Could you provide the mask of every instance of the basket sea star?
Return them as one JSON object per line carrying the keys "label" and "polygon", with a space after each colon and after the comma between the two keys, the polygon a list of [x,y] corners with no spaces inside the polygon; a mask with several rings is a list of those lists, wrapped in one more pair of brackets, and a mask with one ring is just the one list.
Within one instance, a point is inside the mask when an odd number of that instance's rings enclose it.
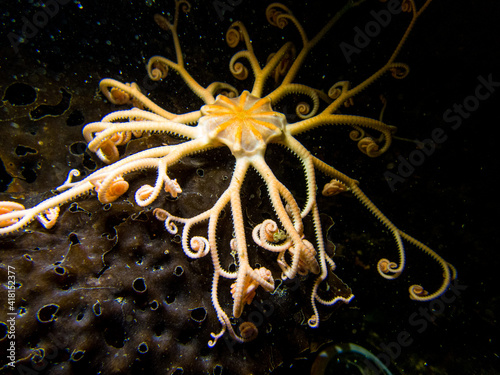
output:
{"label": "basket sea star", "polygon": [[[346,81],[335,83],[327,94],[304,85],[293,82],[307,55],[345,12],[362,2],[349,1],[321,30],[314,38],[309,39],[300,23],[286,6],[276,3],[267,6],[266,17],[272,25],[282,28],[292,22],[302,38],[302,47],[297,55],[292,42],[285,43],[262,67],[254,53],[248,32],[241,22],[234,22],[227,32],[227,43],[234,48],[242,41],[247,49],[236,53],[230,61],[230,72],[238,79],[247,79],[249,71],[239,60],[248,60],[255,78],[251,92],[245,90],[240,94],[230,85],[216,81],[204,88],[188,73],[183,58],[177,30],[180,11],[189,12],[190,4],[184,0],[177,0],[173,23],[159,14],[154,17],[158,25],[172,33],[177,61],[158,56],[150,58],[147,68],[150,79],[157,80],[165,78],[169,69],[176,71],[193,92],[206,103],[197,111],[178,115],[162,109],[147,98],[135,83],[123,84],[111,79],[101,80],[100,87],[107,99],[114,104],[132,104],[134,108],[110,113],[99,122],[86,125],[83,131],[89,149],[108,165],[79,181],[72,181],[80,172],[72,170],[66,181],[57,189],[60,193],[26,210],[20,203],[0,202],[0,234],[8,234],[21,229],[37,218],[49,230],[56,222],[60,206],[94,190],[101,203],[113,202],[126,192],[129,186],[124,176],[138,170],[149,169],[157,170],[155,186],[145,184],[135,192],[135,201],[140,206],[150,206],[163,190],[174,197],[183,192],[177,181],[169,178],[167,170],[185,156],[224,146],[228,147],[236,161],[233,174],[228,187],[211,208],[191,218],[177,217],[158,207],[153,212],[157,218],[164,221],[168,232],[175,234],[182,224],[182,249],[189,258],[201,258],[210,254],[213,263],[212,302],[222,327],[219,333],[212,333],[211,347],[227,330],[236,341],[248,341],[256,335],[251,324],[238,334],[234,331],[229,316],[218,301],[220,278],[234,280],[230,290],[233,300],[232,317],[240,317],[245,305],[251,303],[259,286],[269,292],[274,290],[274,274],[264,266],[252,267],[249,259],[241,190],[247,172],[251,166],[264,179],[277,221],[269,219],[256,226],[252,234],[253,241],[262,249],[276,253],[282,280],[311,273],[316,275],[310,298],[313,314],[308,321],[309,326],[317,327],[320,321],[317,304],[332,305],[338,302],[348,303],[354,296],[334,296],[328,300],[318,296],[318,287],[335,268],[335,263],[326,252],[316,197],[316,170],[333,178],[323,189],[324,196],[350,190],[391,232],[399,248],[399,261],[379,260],[378,271],[384,278],[393,279],[400,275],[405,265],[403,238],[438,261],[444,272],[443,284],[434,293],[428,293],[419,285],[410,286],[410,298],[423,301],[437,297],[445,291],[455,273],[452,267],[428,247],[400,230],[376,208],[360,189],[358,182],[313,156],[294,136],[322,125],[351,126],[360,150],[372,158],[381,154],[390,146],[394,128],[379,120],[340,113],[340,109],[366,87],[389,71],[397,78],[403,78],[408,70],[407,65],[394,61],[418,17],[432,0],[427,0],[418,10],[413,0],[402,1],[402,9],[412,14],[412,20],[392,55],[383,67],[354,88]],[[290,191],[275,175],[266,162],[266,147],[272,143],[286,147],[300,160],[306,183],[307,200],[301,209]],[[140,137],[151,132],[172,134],[185,138],[185,142],[148,149],[121,159],[117,146],[125,144],[133,137]],[[217,242],[217,226],[223,211],[229,205],[231,210],[235,238],[225,245],[237,254],[237,270],[230,271],[223,268],[220,261],[221,248]],[[297,93],[311,98],[312,108],[302,104],[296,109],[301,121],[289,124],[284,114],[274,111],[272,106],[288,95]],[[314,225],[315,239],[311,242],[305,238],[303,219],[310,217]],[[189,235],[193,226],[208,221],[207,237]],[[264,96],[264,85],[270,77],[281,80],[280,86]],[[376,140],[365,134],[365,128],[379,132],[381,136]]]}

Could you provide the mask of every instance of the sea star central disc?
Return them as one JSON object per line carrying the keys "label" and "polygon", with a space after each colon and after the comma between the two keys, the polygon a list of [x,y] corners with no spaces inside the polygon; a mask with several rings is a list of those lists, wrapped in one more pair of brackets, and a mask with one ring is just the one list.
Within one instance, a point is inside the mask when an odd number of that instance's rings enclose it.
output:
{"label": "sea star central disc", "polygon": [[270,99],[255,97],[246,90],[238,97],[232,99],[219,94],[214,103],[206,105],[201,108],[202,116],[199,121],[199,126],[204,130],[211,141],[222,143],[229,147],[234,156],[250,156],[263,153],[268,143],[273,139],[282,135],[286,125],[286,119],[284,115],[272,110]]}

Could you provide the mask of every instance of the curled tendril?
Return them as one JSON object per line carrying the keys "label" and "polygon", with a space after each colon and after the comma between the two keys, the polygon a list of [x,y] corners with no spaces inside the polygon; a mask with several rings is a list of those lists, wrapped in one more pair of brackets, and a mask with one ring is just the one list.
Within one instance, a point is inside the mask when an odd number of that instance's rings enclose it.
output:
{"label": "curled tendril", "polygon": [[414,300],[419,300],[424,297],[428,296],[429,294],[422,286],[418,285],[413,285],[409,287],[410,298]]}
{"label": "curled tendril", "polygon": [[242,63],[238,62],[231,67],[231,72],[236,79],[242,80],[246,79],[248,76],[248,70]]}
{"label": "curled tendril", "polygon": [[177,226],[173,221],[173,219],[170,215],[165,222],[165,227],[168,232],[173,235],[177,234],[178,230]]}
{"label": "curled tendril", "polygon": [[272,4],[276,6],[280,6],[281,9],[278,9],[272,6],[269,6],[266,10],[266,17],[268,21],[271,25],[279,28],[282,29],[288,25],[288,20],[286,17],[287,14],[283,11],[288,11],[289,12],[287,8],[286,8],[280,4]]}
{"label": "curled tendril", "polygon": [[328,94],[328,96],[332,99],[336,99],[341,95],[342,91],[339,87],[333,86],[329,89]]}
{"label": "curled tendril", "polygon": [[59,215],[60,209],[59,207],[54,207],[48,209],[42,213],[38,215],[37,216],[37,220],[47,229],[51,229],[55,224]]}
{"label": "curled tendril", "polygon": [[277,232],[278,234],[279,228],[276,222],[272,220],[268,219],[261,223],[260,226],[259,234],[261,239],[264,239],[270,242],[276,242],[275,237],[274,237]]}
{"label": "curled tendril", "polygon": [[325,185],[322,191],[322,195],[325,196],[331,196],[339,194],[344,192],[348,190],[348,187],[340,181],[336,179],[332,179],[329,183],[325,184]]}
{"label": "curled tendril", "polygon": [[239,328],[240,334],[242,338],[245,342],[248,342],[254,340],[258,335],[258,329],[254,323],[247,321],[245,321],[239,325]]}
{"label": "curled tendril", "polygon": [[210,248],[208,240],[205,238],[200,236],[196,236],[191,239],[190,244],[191,250],[192,250],[191,254],[188,254],[189,257],[194,258],[199,258],[203,257],[208,254]]}
{"label": "curled tendril", "polygon": [[96,182],[96,186],[95,189],[98,194],[98,198],[100,202],[104,204],[113,202],[126,192],[128,190],[129,186],[128,182],[124,180],[120,175],[119,177],[115,178],[107,188],[103,190],[101,186],[100,182]]}
{"label": "curled tendril", "polygon": [[[290,68],[295,60],[296,56],[296,48],[292,45],[285,53],[281,59],[279,63],[273,71],[272,73],[275,83],[278,83],[279,79],[287,74]],[[271,53],[267,59],[267,64],[275,55],[275,53]]]}
{"label": "curled tendril", "polygon": [[308,319],[308,325],[312,328],[317,328],[319,325],[319,320],[317,314],[313,315]]}
{"label": "curled tendril", "polygon": [[350,86],[350,85],[349,81],[340,81],[336,83],[329,89],[328,94],[328,96],[332,99],[337,99],[342,94],[348,91]]}
{"label": "curled tendril", "polygon": [[129,94],[122,90],[118,88],[113,87],[110,91],[110,96],[111,94],[113,104],[122,105],[130,103],[131,97]]}
{"label": "curled tendril", "polygon": [[[280,230],[276,222],[270,219],[268,219],[263,222],[255,227],[252,233],[253,238],[255,242],[260,246],[267,250],[276,252],[280,252],[285,250],[289,248],[291,244],[291,240],[287,237],[285,233]],[[278,245],[277,243],[282,242],[284,239],[284,243]]]}
{"label": "curled tendril", "polygon": [[179,2],[179,6],[181,6],[181,10],[185,13],[186,13],[190,12],[191,8],[191,4],[188,1],[184,0],[180,0]]}
{"label": "curled tendril", "polygon": [[402,79],[406,77],[409,73],[409,66],[405,64],[401,63],[397,63],[390,67],[389,69],[393,78],[398,79]]}
{"label": "curled tendril", "polygon": [[80,171],[76,169],[72,169],[68,174],[68,176],[64,183],[55,189],[57,191],[63,191],[70,188],[76,184],[78,182],[72,182],[73,178],[73,177],[77,177],[80,176]]}
{"label": "curled tendril", "polygon": [[173,219],[171,214],[165,210],[160,208],[157,208],[153,210],[153,214],[158,220],[166,222],[165,223],[165,227],[168,232],[173,235],[177,234],[178,230],[177,226],[175,224],[172,220]]}
{"label": "curled tendril", "polygon": [[119,152],[114,142],[109,139],[108,139],[101,143],[96,153],[99,158],[104,162],[109,164],[114,162],[118,160],[119,158]]}
{"label": "curled tendril", "polygon": [[412,12],[413,10],[413,6],[411,1],[407,0],[403,0],[402,5],[401,3],[401,8],[403,12]]}
{"label": "curled tendril", "polygon": [[296,114],[301,118],[303,118],[310,114],[311,110],[311,106],[306,102],[300,102],[296,107]]}
{"label": "curled tendril", "polygon": [[145,133],[141,130],[136,130],[138,131],[132,131],[132,134],[135,136],[133,137],[139,138]]}
{"label": "curled tendril", "polygon": [[166,221],[169,215],[169,214],[166,210],[159,208],[155,208],[153,211],[153,215],[155,216],[157,220],[162,221]]}
{"label": "curled tendril", "polygon": [[119,132],[113,135],[110,139],[116,146],[119,146],[127,144],[130,141],[132,137],[132,132],[126,131],[124,132]]}
{"label": "curled tendril", "polygon": [[118,105],[131,104],[138,106],[142,105],[135,100],[134,93],[141,94],[141,91],[138,85],[134,82],[130,83],[126,83],[125,85],[130,87],[132,94],[128,93],[121,89],[116,87],[112,87],[112,88],[108,90],[102,90],[108,100],[109,100],[114,104]]}
{"label": "curled tendril", "polygon": [[[403,0],[403,1],[401,5],[401,10],[404,12],[411,12],[413,8],[411,1],[407,0]],[[378,0],[382,3],[386,3],[388,1],[386,0]]]}
{"label": "curled tendril", "polygon": [[364,138],[366,133],[365,132],[362,128],[356,127],[355,128],[355,129],[350,132],[349,135],[350,139],[354,141],[359,141],[363,138]]}
{"label": "curled tendril", "polygon": [[149,75],[151,80],[156,81],[166,78],[166,77],[168,73],[168,66],[158,61],[157,61],[152,64],[152,67]]}
{"label": "curled tendril", "polygon": [[223,89],[219,92],[215,94],[219,94],[225,96],[229,98],[234,98],[238,96],[237,91],[231,90],[231,91],[224,89]]}
{"label": "curled tendril", "polygon": [[380,259],[377,265],[377,269],[379,273],[383,278],[393,280],[391,279],[396,279],[401,273],[402,272],[398,270],[398,266],[395,262],[391,262],[387,259],[383,258],[385,259]]}
{"label": "curled tendril", "polygon": [[214,339],[208,341],[208,346],[210,347],[214,347],[220,337],[222,337],[226,331],[226,325],[229,324],[225,322],[227,318],[223,320],[224,322],[224,323],[221,330],[218,334],[211,333],[210,336]]}
{"label": "curled tendril", "polygon": [[236,26],[232,25],[227,31],[226,36],[226,41],[229,47],[234,48],[243,40],[243,36],[241,32]]}
{"label": "curled tendril", "polygon": [[173,198],[177,198],[177,194],[182,193],[182,190],[180,186],[177,182],[176,179],[172,180],[167,177],[165,180],[165,184],[164,188],[165,192],[170,194]]}
{"label": "curled tendril", "polygon": [[135,194],[135,198],[136,202],[139,206],[143,207],[149,203],[148,199],[149,201],[153,193],[154,195],[155,189],[151,185],[145,184],[138,189]]}
{"label": "curled tendril", "polygon": [[106,195],[106,202],[103,203],[109,203],[116,200],[116,199],[122,195],[128,190],[129,186],[128,182],[122,179],[124,178],[120,177],[113,181],[107,190]]}
{"label": "curled tendril", "polygon": [[379,148],[378,144],[370,137],[364,137],[358,141],[358,146],[359,150],[370,157],[375,157],[380,155]]}
{"label": "curled tendril", "polygon": [[320,267],[315,257],[317,252],[315,250],[313,245],[308,240],[302,240],[302,244],[296,244],[287,248],[293,258],[298,255],[298,262],[290,267],[285,258],[285,252],[280,252],[277,260],[278,264],[282,270],[282,274],[281,276],[283,280],[294,277],[296,272],[300,275],[304,276],[311,272],[317,275],[320,271]]}
{"label": "curled tendril", "polygon": [[348,99],[343,102],[345,103],[343,103],[346,108],[350,107],[354,105],[354,101],[353,97],[352,97],[348,98]]}
{"label": "curled tendril", "polygon": [[305,276],[310,272],[317,274],[321,271],[318,263],[315,257],[317,253],[312,243],[304,239],[302,240],[304,247],[300,258],[298,270],[299,275]]}

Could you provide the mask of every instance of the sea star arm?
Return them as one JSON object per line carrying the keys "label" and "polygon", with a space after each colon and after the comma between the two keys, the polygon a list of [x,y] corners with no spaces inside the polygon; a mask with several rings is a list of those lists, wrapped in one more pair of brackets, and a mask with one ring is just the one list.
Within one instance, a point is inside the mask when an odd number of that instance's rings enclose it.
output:
{"label": "sea star arm", "polygon": [[301,214],[303,218],[308,215],[312,208],[316,202],[316,185],[314,169],[313,158],[310,152],[297,140],[291,135],[287,134],[284,139],[283,144],[284,145],[297,155],[303,167],[305,178],[307,190],[307,200]]}
{"label": "sea star arm", "polygon": [[252,90],[252,94],[256,96],[261,97],[265,82],[278,67],[279,65],[284,64],[287,66],[286,62],[283,62],[289,55],[294,53],[295,50],[292,42],[287,42],[275,53],[273,55],[262,69],[259,76],[256,77]]}
{"label": "sea star arm", "polygon": [[321,271],[320,275],[316,278],[311,295],[311,305],[313,309],[313,314],[308,321],[308,325],[313,328],[318,327],[320,321],[318,309],[315,302],[317,301],[324,305],[330,306],[340,302],[349,303],[355,296],[351,293],[348,297],[340,296],[336,296],[329,300],[325,300],[318,295],[318,289],[320,284],[328,276],[327,263],[330,263],[332,268],[334,267],[334,263],[330,257],[326,254],[323,237],[319,213],[317,205],[316,203],[312,209],[314,226],[317,240],[317,247],[319,255],[319,263]]}
{"label": "sea star arm", "polygon": [[[240,192],[243,179],[245,173],[239,173],[241,180],[231,188],[231,210],[233,218],[233,222],[235,237],[234,245],[237,251],[238,257],[238,266],[237,277],[233,289],[233,316],[237,318],[240,317],[243,310],[245,297],[245,287],[250,279],[254,280],[266,290],[271,291],[274,289],[274,283],[264,280],[259,273],[250,266],[248,257],[243,215]],[[250,164],[246,159],[238,159],[235,173],[240,170],[246,172]]]}
{"label": "sea star arm", "polygon": [[[220,215],[224,208],[230,203],[234,211],[233,215],[243,221],[241,213],[241,202],[239,202],[239,191],[249,165],[243,161],[236,162],[235,170],[229,186],[212,208],[192,218],[187,219],[175,217],[163,210],[155,209],[155,214],[160,220],[164,220],[167,230],[171,233],[177,233],[177,228],[173,222],[184,223],[182,247],[185,253],[190,257],[197,258],[205,255],[208,248],[210,250],[214,267],[214,272],[212,288],[212,302],[217,313],[218,318],[222,325],[222,331],[218,334],[212,334],[213,340],[209,342],[209,346],[213,346],[217,340],[227,329],[233,338],[240,342],[246,341],[237,335],[232,328],[229,319],[227,315],[221,307],[218,298],[218,281],[221,276],[228,279],[235,279],[239,276],[248,274],[251,278],[262,284],[267,289],[272,289],[273,285],[251,270],[246,259],[243,248],[238,249],[239,255],[238,270],[235,272],[229,272],[223,269],[220,263],[216,232]],[[191,226],[208,218],[208,241],[200,237],[192,237],[190,249],[187,244],[188,234]],[[242,224],[238,227],[238,219],[235,219],[235,232],[239,233],[237,236],[240,242],[244,242],[244,232],[243,237],[241,232]],[[236,299],[236,305],[242,301],[244,297],[243,293]],[[192,244],[193,239],[196,241],[196,249]]]}
{"label": "sea star arm", "polygon": [[193,226],[206,220],[210,217],[211,210],[208,210],[191,218],[183,218],[174,216],[162,209],[157,208],[152,212],[159,221],[164,221],[166,230],[171,234],[175,235],[179,231],[175,222],[184,224],[182,234],[182,248],[184,252],[189,258],[196,259],[203,257],[209,253],[210,246],[206,238],[199,236],[193,236],[189,242],[189,233]]}
{"label": "sea star arm", "polygon": [[157,180],[154,187],[148,185],[144,185],[137,191],[135,196],[137,204],[141,206],[145,206],[151,204],[157,197],[163,185],[165,185],[165,190],[175,197],[181,190],[175,180],[171,180],[166,174],[167,168],[176,163],[186,155],[211,148],[204,139],[196,139],[179,144],[166,147],[159,150],[168,150],[168,153],[162,157],[137,158],[132,155],[127,163],[127,158],[115,168],[112,168],[103,179],[99,179],[99,186],[98,197],[100,201],[104,203],[107,201],[106,196],[108,190],[112,185],[115,179],[140,169],[147,169],[156,168],[158,173]]}
{"label": "sea star arm", "polygon": [[[63,192],[40,203],[32,208],[15,210],[0,215],[0,223],[9,223],[0,228],[0,234],[8,234],[23,228],[40,215],[42,224],[48,224],[44,220],[50,219],[46,213],[53,219],[55,213],[48,210],[58,207],[74,199],[95,189],[98,193],[99,200],[103,203],[108,203],[115,200],[127,191],[129,184],[122,180],[124,175],[140,169],[149,168],[156,168],[158,172],[157,180],[154,188],[144,185],[136,194],[136,200],[138,204],[143,206],[152,203],[157,196],[161,187],[165,184],[165,190],[174,196],[181,191],[175,180],[171,180],[166,174],[166,168],[175,163],[181,158],[188,154],[212,147],[207,145],[205,140],[195,140],[172,146],[164,146],[149,150],[133,155],[95,172],[83,180],[74,183],[70,179],[78,174],[71,170],[67,181],[57,189]],[[54,220],[48,220],[49,225],[53,225]]]}
{"label": "sea star arm", "polygon": [[379,274],[386,279],[394,279],[400,275],[404,269],[405,265],[405,252],[399,229],[380,211],[376,205],[371,202],[367,196],[366,196],[357,185],[350,186],[350,190],[363,205],[367,207],[370,212],[385,226],[389,229],[397,243],[399,258],[399,267],[396,263],[384,258],[379,260],[377,267]]}
{"label": "sea star arm", "polygon": [[[266,11],[270,23],[283,29],[290,19],[298,30],[302,38],[303,44],[302,49],[284,78],[282,84],[269,95],[275,103],[287,94],[288,86],[292,82],[310,50],[314,47],[331,28],[349,9],[362,3],[364,0],[356,2],[349,1],[323,28],[313,39],[309,40],[300,24],[287,8],[278,4],[271,4]],[[394,62],[414,26],[417,19],[426,7],[430,4],[431,0],[427,0],[425,4],[417,12],[414,0],[405,0],[402,5],[403,11],[412,11],[412,19],[405,32],[386,64],[376,72],[355,87],[345,92],[338,98],[324,109],[323,114],[331,114],[336,112],[342,104],[351,99],[356,95],[378,79],[388,71],[392,71],[394,78],[404,78],[409,70],[408,66],[405,64]]]}
{"label": "sea star arm", "polygon": [[210,251],[214,268],[214,273],[212,283],[212,303],[216,311],[218,319],[222,326],[221,331],[217,334],[211,333],[213,340],[209,341],[208,345],[212,348],[227,329],[231,335],[237,342],[242,342],[245,340],[236,334],[233,329],[229,318],[220,305],[219,301],[218,292],[219,280],[220,276],[227,278],[234,279],[238,277],[240,271],[229,273],[221,267],[216,237],[217,226],[220,214],[224,208],[232,200],[232,192],[239,189],[247,171],[248,167],[248,163],[237,161],[233,175],[229,186],[213,207],[210,214],[208,233],[210,247]]}
{"label": "sea star arm", "polygon": [[150,158],[160,158],[166,156],[174,149],[176,145],[170,145],[166,146],[161,146],[139,152],[117,161],[96,171],[82,180],[73,182],[73,177],[76,177],[80,175],[79,171],[74,169],[69,172],[68,177],[65,182],[56,189],[58,191],[65,191],[86,181],[101,181],[119,168],[124,165],[140,160]]}
{"label": "sea star arm", "polygon": [[[292,264],[289,268],[283,261],[279,262],[283,269],[283,274],[288,278],[294,278],[298,271],[300,261],[305,262],[310,270],[314,273],[319,273],[318,265],[307,243],[302,240],[302,233],[298,232],[282,202],[281,197],[287,194],[288,190],[279,182],[260,155],[256,155],[257,157],[252,158],[252,165],[262,177],[266,183],[271,202],[276,213],[287,234],[291,238],[292,245],[290,249],[293,255]],[[302,229],[302,222],[300,225]]]}
{"label": "sea star arm", "polygon": [[176,0],[176,5],[174,15],[174,19],[173,24],[164,17],[157,13],[154,17],[155,21],[161,29],[171,32],[173,37],[176,54],[177,60],[179,64],[183,65],[183,57],[181,49],[177,30],[180,10],[187,14],[190,10],[191,6],[189,2],[185,0]]}
{"label": "sea star arm", "polygon": [[317,113],[320,105],[320,93],[316,90],[304,85],[292,83],[286,85],[283,90],[278,93],[275,91],[269,94],[268,96],[274,104],[283,99],[287,95],[294,94],[298,94],[307,95],[313,103],[313,107],[311,110],[309,105],[304,109],[297,108],[296,113],[301,119],[311,118],[313,116]]}
{"label": "sea star arm", "polygon": [[[165,120],[166,118],[152,112],[135,107],[125,110],[121,110],[112,112],[101,119],[101,122],[106,122],[111,123],[119,121],[137,121],[141,120],[146,121],[156,121],[160,122]],[[179,123],[188,124],[192,124],[196,123],[201,116],[200,110],[196,110],[188,113],[176,115],[171,121]]]}
{"label": "sea star arm", "polygon": [[400,230],[399,231],[400,235],[406,240],[417,247],[437,261],[440,266],[443,270],[443,281],[440,287],[432,293],[427,292],[421,285],[413,285],[409,287],[410,298],[419,301],[429,301],[442,295],[449,287],[451,281],[457,278],[457,273],[454,267],[435,252],[427,246],[411,236]]}
{"label": "sea star arm", "polygon": [[399,229],[390,221],[362,191],[358,186],[358,182],[343,174],[315,157],[313,157],[315,167],[330,176],[340,181],[347,186],[363,205],[385,226],[390,230],[397,243],[399,256],[399,265],[384,258],[379,260],[377,267],[379,274],[386,279],[394,279],[400,275],[404,269],[405,263],[405,253],[402,238],[413,244],[436,260],[443,270],[443,282],[438,290],[430,294],[417,284],[410,287],[410,297],[415,300],[426,301],[438,297],[445,292],[449,285],[451,280],[456,276],[456,272],[453,266],[447,262],[430,248]]}
{"label": "sea star arm", "polygon": [[171,120],[179,116],[166,110],[157,105],[140,92],[138,85],[134,83],[130,84],[124,84],[113,79],[106,78],[100,81],[100,89],[107,99],[112,103],[117,105],[132,104],[136,107],[145,108],[154,113],[164,118]]}
{"label": "sea star arm", "polygon": [[361,83],[346,92],[340,97],[326,108],[322,113],[334,113],[339,108],[341,104],[358,94],[378,79],[388,71],[392,72],[393,77],[398,78],[404,78],[408,73],[409,69],[406,64],[394,62],[402,48],[421,13],[425,10],[432,0],[427,0],[417,12],[417,9],[414,0],[404,0],[401,5],[403,11],[408,12],[412,12],[412,18],[404,34],[390,57],[385,65]]}
{"label": "sea star arm", "polygon": [[[77,197],[85,194],[94,189],[94,185],[88,181],[72,189],[45,200],[33,207],[28,209],[17,209],[0,215],[0,223],[5,223],[9,224],[0,228],[0,235],[12,233],[25,227],[40,215],[49,210],[73,200]],[[5,207],[5,203],[3,201],[0,208]],[[6,202],[10,204],[11,202]]]}
{"label": "sea star arm", "polygon": [[103,117],[100,121],[101,122],[113,123],[119,121],[135,121],[139,120],[158,121],[162,121],[166,118],[159,115],[149,111],[134,107],[129,109],[114,111]]}
{"label": "sea star arm", "polygon": [[176,6],[173,24],[160,14],[156,14],[154,17],[157,24],[164,30],[171,32],[175,49],[177,63],[171,60],[161,56],[154,56],[149,59],[147,66],[148,76],[155,81],[165,78],[168,72],[168,67],[176,71],[195,94],[202,99],[205,103],[210,104],[215,100],[212,92],[201,86],[186,70],[179,38],[179,34],[177,30],[178,26],[179,12],[182,7],[184,13],[190,12],[190,4],[184,0],[176,0]]}
{"label": "sea star arm", "polygon": [[399,267],[396,263],[391,262],[386,259],[381,259],[378,264],[377,270],[381,276],[387,279],[393,279],[399,276],[404,269],[405,261],[404,247],[397,227],[377,208],[361,190],[358,186],[358,182],[350,178],[317,158],[313,156],[313,162],[316,168],[326,174],[344,183],[349,189],[374,215],[380,221],[390,230],[397,243],[399,255]]}
{"label": "sea star arm", "polygon": [[226,43],[232,48],[236,47],[239,43],[239,42],[243,40],[247,49],[236,53],[231,59],[229,65],[231,73],[238,79],[242,80],[247,78],[249,70],[240,63],[237,63],[237,60],[242,57],[246,58],[249,61],[255,77],[261,77],[261,68],[253,50],[249,35],[243,23],[239,21],[235,21],[229,28],[226,34]]}
{"label": "sea star arm", "polygon": [[367,138],[360,139],[357,146],[370,157],[375,157],[385,152],[389,147],[392,141],[392,134],[395,130],[395,127],[386,124],[378,120],[373,119],[361,116],[334,114],[336,115],[321,114],[310,119],[306,119],[296,123],[287,125],[287,130],[293,135],[298,134],[323,125],[342,125],[357,126],[376,130],[382,133],[384,142],[383,146],[379,147],[373,140],[368,141],[374,143],[374,147],[368,147],[362,148],[363,144],[361,141]]}
{"label": "sea star arm", "polygon": [[[118,134],[128,134],[136,132],[159,133],[167,133],[181,136],[187,138],[196,138],[198,134],[198,130],[194,127],[192,127],[172,121],[165,120],[161,122],[153,121],[137,121],[122,123],[112,123],[111,126],[107,123],[100,122],[92,123],[86,126],[83,131],[85,138],[88,143],[88,148],[93,152],[97,153],[101,160],[105,161],[116,161],[116,156],[111,158],[110,151],[106,152],[107,148],[102,146],[110,146],[116,148],[116,146],[123,143],[113,142],[113,138]],[[118,154],[117,150],[113,153]]]}
{"label": "sea star arm", "polygon": [[[201,116],[201,111],[196,111],[177,116],[174,120],[169,120],[151,112],[134,108],[129,110],[123,110],[114,112],[104,117],[100,122],[90,123],[83,128],[83,134],[85,139],[89,144],[89,149],[93,152],[104,162],[108,164],[117,161],[120,155],[117,146],[123,145],[127,143],[132,139],[132,134],[136,137],[141,137],[144,133],[163,132],[174,134],[187,138],[195,138],[199,132],[194,127],[183,124],[183,120],[187,123],[196,122]],[[130,120],[126,122],[120,122],[124,120]]]}
{"label": "sea star arm", "polygon": [[[214,103],[215,99],[211,91],[202,86],[191,76],[182,63],[176,63],[162,56],[154,56],[149,59],[147,67],[148,73],[151,79],[156,81],[166,77],[167,68],[171,68],[179,74],[184,81],[195,94],[207,104]],[[165,73],[160,75],[154,73],[161,68],[157,68],[161,66]]]}
{"label": "sea star arm", "polygon": [[285,95],[287,85],[292,83],[309,52],[338,21],[349,9],[365,1],[363,0],[360,1],[348,1],[344,7],[338,11],[334,17],[327,23],[313,39],[309,40],[301,25],[289,9],[278,3],[274,3],[268,6],[266,13],[268,20],[272,25],[283,28],[288,24],[287,20],[291,20],[298,30],[302,38],[303,46],[299,54],[293,63],[283,80],[281,85],[271,93],[278,100]]}

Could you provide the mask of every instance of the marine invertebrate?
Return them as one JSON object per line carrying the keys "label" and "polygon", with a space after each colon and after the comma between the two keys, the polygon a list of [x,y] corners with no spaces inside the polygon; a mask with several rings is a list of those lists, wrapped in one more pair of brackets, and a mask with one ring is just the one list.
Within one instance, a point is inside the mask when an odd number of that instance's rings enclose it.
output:
{"label": "marine invertebrate", "polygon": [[[182,224],[181,242],[183,251],[189,258],[198,259],[210,254],[214,269],[212,280],[212,302],[222,327],[220,331],[212,334],[211,347],[227,330],[236,341],[247,341],[255,336],[253,331],[237,334],[233,329],[228,312],[220,303],[219,296],[223,278],[232,281],[230,290],[233,300],[232,317],[240,317],[246,304],[252,301],[259,286],[268,291],[274,291],[274,278],[290,279],[310,273],[316,275],[310,299],[313,314],[308,321],[310,327],[318,327],[320,320],[317,303],[328,305],[351,301],[352,295],[332,295],[326,299],[317,293],[320,285],[336,267],[331,255],[326,252],[316,196],[316,170],[336,180],[326,191],[350,191],[391,231],[399,250],[399,261],[380,260],[377,271],[389,280],[400,275],[405,265],[403,238],[438,260],[444,272],[444,281],[439,289],[429,294],[420,285],[409,288],[411,297],[418,300],[432,299],[444,292],[453,273],[448,264],[429,248],[400,230],[378,210],[359,188],[358,182],[317,158],[296,139],[296,135],[323,125],[354,127],[350,137],[357,141],[359,149],[370,157],[376,157],[388,149],[395,128],[379,120],[340,113],[341,109],[366,87],[389,71],[398,79],[407,73],[407,65],[394,61],[414,24],[430,0],[417,9],[414,1],[405,1],[402,8],[412,13],[412,21],[395,50],[385,65],[362,82],[351,88],[349,82],[337,82],[327,94],[294,81],[308,54],[343,14],[358,3],[349,1],[314,38],[310,39],[298,20],[286,6],[272,3],[265,12],[271,25],[283,28],[291,22],[300,34],[302,45],[297,55],[291,42],[286,43],[262,65],[254,52],[248,31],[242,23],[235,21],[228,31],[226,38],[229,45],[235,48],[242,41],[246,49],[236,53],[230,60],[230,71],[237,79],[248,79],[249,69],[239,60],[247,60],[255,77],[251,90],[240,93],[228,84],[217,81],[203,88],[189,73],[184,62],[177,30],[180,10],[189,11],[189,2],[178,0],[173,23],[158,14],[154,19],[159,26],[172,33],[176,54],[176,61],[159,56],[151,57],[146,68],[152,80],[166,79],[169,68],[179,74],[185,83],[206,104],[198,110],[178,115],[162,109],[146,97],[135,83],[125,84],[109,79],[101,81],[100,87],[107,99],[117,105],[131,104],[134,108],[114,112],[84,128],[84,136],[90,149],[103,161],[110,164],[77,182],[78,171],[71,171],[67,179],[58,189],[61,193],[29,209],[7,201],[0,205],[4,213],[0,216],[1,234],[8,234],[24,227],[36,218],[47,228],[54,225],[60,206],[94,190],[101,203],[115,202],[129,190],[129,184],[124,177],[139,170],[153,169],[158,175],[154,184],[143,184],[135,193],[136,204],[144,207],[152,205],[163,191],[175,198],[183,192],[180,183],[168,176],[168,169],[186,156],[220,147],[228,147],[236,161],[233,174],[226,190],[210,208],[190,218],[176,216],[161,208],[155,208],[154,215],[164,221],[166,230],[175,235]],[[281,275],[273,275],[269,268],[252,264],[241,196],[242,187],[249,168],[255,169],[265,182],[275,216],[254,227],[252,239],[261,249],[276,254],[276,264],[281,270]],[[266,159],[267,146],[272,143],[280,145],[291,151],[300,162],[307,187],[305,204],[301,207],[289,188],[275,176]],[[141,137],[152,132],[173,134],[188,140],[174,145],[166,145],[145,150],[121,159],[118,147],[127,143],[134,137]],[[298,122],[289,124],[283,114],[272,109],[274,105],[295,92],[308,97],[312,105],[297,105]],[[233,220],[234,237],[229,243],[220,243],[217,237],[219,220],[229,206]],[[235,270],[226,269],[219,259],[230,250],[236,254]],[[193,227],[208,222],[207,236],[191,235]],[[306,219],[313,223],[315,239],[308,240],[304,225]],[[280,84],[266,94],[265,82],[272,76]],[[366,130],[380,132],[380,137],[370,137]]]}

